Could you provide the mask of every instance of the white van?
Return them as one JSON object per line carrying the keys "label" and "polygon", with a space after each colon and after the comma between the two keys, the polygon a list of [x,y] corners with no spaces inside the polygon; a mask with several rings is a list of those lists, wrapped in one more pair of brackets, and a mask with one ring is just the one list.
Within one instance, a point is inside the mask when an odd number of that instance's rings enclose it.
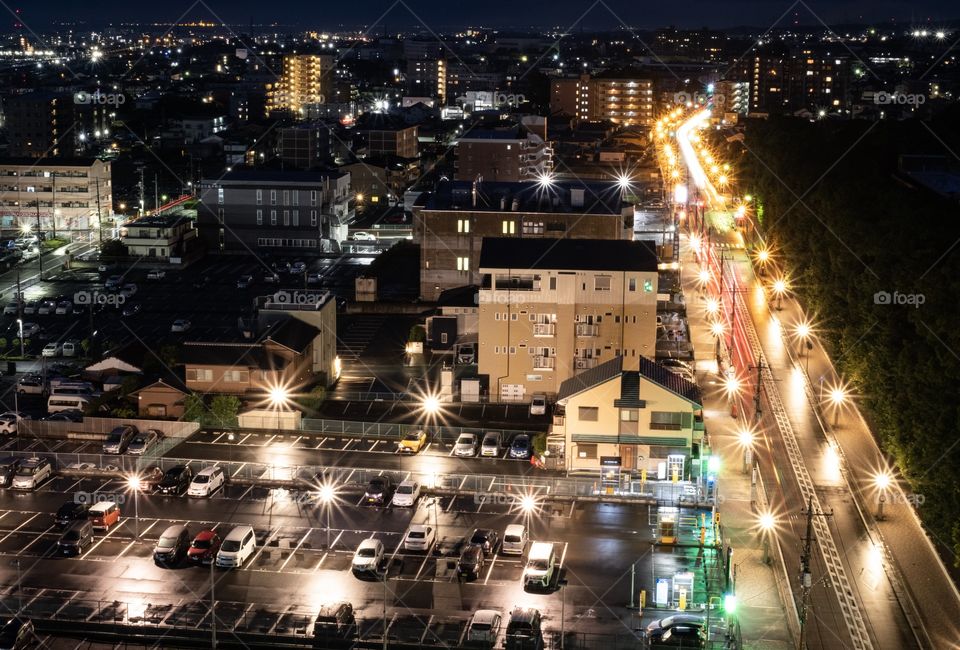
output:
{"label": "white van", "polygon": [[528,534],[525,526],[521,524],[510,524],[505,529],[501,547],[501,553],[508,555],[522,555],[528,541]]}
{"label": "white van", "polygon": [[52,395],[48,398],[47,407],[48,414],[52,414],[63,411],[69,411],[76,410],[83,411],[90,400],[89,396],[81,395]]}
{"label": "white van", "polygon": [[256,542],[254,530],[251,526],[241,525],[233,528],[223,540],[216,557],[216,566],[221,568],[242,567],[243,563],[255,552]]}
{"label": "white van", "polygon": [[50,391],[51,396],[83,396],[88,397],[92,395],[93,391],[89,385],[79,384],[62,384],[58,385],[52,385]]}
{"label": "white van", "polygon": [[552,583],[556,569],[556,561],[553,544],[546,542],[534,542],[531,546],[526,567],[523,573],[524,587],[547,588]]}
{"label": "white van", "polygon": [[62,355],[65,357],[75,357],[80,346],[73,341],[67,341],[63,343],[62,350]]}
{"label": "white van", "polygon": [[187,494],[191,497],[207,497],[211,495],[223,486],[225,482],[225,474],[222,468],[215,466],[209,466],[204,468],[195,475],[189,487]]}

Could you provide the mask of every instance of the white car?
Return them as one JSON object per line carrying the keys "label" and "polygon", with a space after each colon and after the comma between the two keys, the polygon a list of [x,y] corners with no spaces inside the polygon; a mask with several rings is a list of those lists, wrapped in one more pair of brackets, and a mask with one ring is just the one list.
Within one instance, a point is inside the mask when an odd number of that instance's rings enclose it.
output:
{"label": "white car", "polygon": [[254,529],[248,525],[237,525],[223,540],[215,561],[217,567],[226,568],[241,568],[245,561],[256,551],[256,539]]}
{"label": "white car", "polygon": [[14,489],[34,489],[52,475],[52,467],[49,460],[35,457],[25,461],[16,472],[11,487]]}
{"label": "white car", "polygon": [[148,280],[160,280],[165,278],[165,270],[159,270],[155,269],[148,272],[147,276],[146,276]]}
{"label": "white car", "polygon": [[477,447],[477,438],[474,434],[466,433],[462,433],[458,438],[454,446],[453,452],[455,456],[462,457],[472,457],[476,455]]}
{"label": "white car", "polygon": [[392,498],[392,505],[398,507],[413,507],[420,496],[421,492],[421,485],[415,481],[409,480],[404,480],[397,488]]}
{"label": "white car", "polygon": [[498,457],[502,449],[502,435],[498,432],[485,432],[481,446],[481,457]]}
{"label": "white car", "polygon": [[195,475],[189,487],[187,494],[192,497],[206,497],[210,496],[224,485],[225,481],[225,474],[222,468],[215,466],[210,466],[204,468]]}
{"label": "white car", "polygon": [[79,462],[68,465],[66,469],[75,470],[79,470],[83,471],[94,470],[98,468],[94,463],[86,462]]}
{"label": "white car", "polygon": [[21,306],[19,302],[15,301],[9,303],[4,307],[3,314],[6,315],[14,315],[18,314]]}
{"label": "white car", "polygon": [[377,571],[384,557],[384,547],[381,541],[377,539],[369,538],[363,540],[358,547],[353,557],[351,564],[351,568],[354,573],[369,574]]}
{"label": "white car", "polygon": [[39,333],[41,328],[37,323],[30,322],[26,322],[22,324],[22,334],[24,338],[29,338]]}
{"label": "white car", "polygon": [[497,640],[502,626],[503,617],[502,613],[496,610],[477,610],[473,615],[467,632],[466,641],[472,643],[484,644],[490,648]]}
{"label": "white car", "polygon": [[10,411],[0,415],[0,434],[18,434],[18,423],[25,419],[30,419],[29,417],[17,412]]}
{"label": "white car", "polygon": [[180,332],[180,333],[185,332],[189,330],[191,326],[191,322],[186,319],[178,319],[173,322],[170,331],[175,333]]}
{"label": "white car", "polygon": [[58,315],[67,315],[73,312],[73,304],[68,301],[62,301],[57,304],[55,312]]}
{"label": "white car", "polygon": [[545,393],[534,393],[531,400],[529,411],[530,415],[545,415],[547,402]]}
{"label": "white car", "polygon": [[42,357],[55,357],[59,356],[62,352],[62,345],[57,342],[53,342],[46,344],[42,350]]}
{"label": "white car", "polygon": [[432,547],[436,539],[436,532],[434,528],[430,526],[422,524],[411,524],[403,543],[404,550],[411,551],[429,551]]}
{"label": "white car", "polygon": [[37,311],[38,315],[48,315],[55,312],[57,305],[56,301],[51,299],[47,299],[42,301],[39,305]]}
{"label": "white car", "polygon": [[130,283],[123,285],[119,293],[126,298],[130,298],[134,296],[137,292],[137,285],[133,283]]}
{"label": "white car", "polygon": [[376,241],[376,238],[372,233],[362,232],[355,232],[352,237],[354,241]]}

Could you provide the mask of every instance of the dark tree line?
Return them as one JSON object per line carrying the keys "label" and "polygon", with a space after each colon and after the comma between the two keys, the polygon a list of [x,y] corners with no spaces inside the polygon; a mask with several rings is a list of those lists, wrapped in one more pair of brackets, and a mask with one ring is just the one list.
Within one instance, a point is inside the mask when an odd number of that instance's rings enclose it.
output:
{"label": "dark tree line", "polygon": [[[960,170],[960,118],[960,109],[928,122],[816,122],[789,118],[773,119],[748,126],[744,142],[725,144],[731,157],[740,160],[740,185],[755,196],[761,232],[773,244],[803,305],[819,324],[819,332],[844,376],[849,379],[884,449],[910,483],[920,505],[921,519],[956,566],[960,566],[960,405],[960,203],[914,185],[897,168],[901,154],[943,155],[942,163]],[[898,293],[922,296],[923,305],[878,304],[875,295]]]}

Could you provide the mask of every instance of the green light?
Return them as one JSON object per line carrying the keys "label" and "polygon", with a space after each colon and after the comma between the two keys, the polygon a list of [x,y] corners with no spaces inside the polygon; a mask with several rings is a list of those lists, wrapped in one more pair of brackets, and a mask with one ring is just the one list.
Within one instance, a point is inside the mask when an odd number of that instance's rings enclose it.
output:
{"label": "green light", "polygon": [[729,615],[735,614],[737,605],[736,596],[733,594],[726,594],[724,597],[724,608],[725,612]]}
{"label": "green light", "polygon": [[720,468],[720,458],[717,456],[710,456],[708,460],[708,471],[712,473],[717,473]]}

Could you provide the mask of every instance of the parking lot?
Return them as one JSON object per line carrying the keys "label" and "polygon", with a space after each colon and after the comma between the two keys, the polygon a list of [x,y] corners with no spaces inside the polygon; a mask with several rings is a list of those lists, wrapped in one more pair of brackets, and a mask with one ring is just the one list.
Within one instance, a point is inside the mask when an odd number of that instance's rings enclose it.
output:
{"label": "parking lot", "polygon": [[[621,504],[570,504],[558,509],[547,507],[525,516],[511,504],[469,495],[422,498],[415,508],[378,508],[359,505],[360,494],[346,495],[328,511],[297,493],[251,486],[228,486],[208,499],[143,495],[134,500],[123,480],[55,477],[33,492],[0,492],[0,561],[22,569],[24,607],[36,617],[55,607],[61,617],[70,614],[86,621],[106,616],[160,618],[153,623],[198,625],[210,612],[202,602],[209,598],[210,570],[191,566],[164,569],[154,565],[151,556],[156,539],[167,526],[185,523],[193,534],[207,528],[224,534],[235,524],[246,523],[254,527],[257,543],[256,551],[240,570],[215,570],[216,596],[225,609],[217,616],[229,624],[276,630],[310,618],[324,601],[350,600],[361,618],[380,620],[383,594],[386,588],[390,621],[412,616],[407,633],[424,635],[431,620],[464,622],[479,608],[508,609],[516,605],[538,607],[549,630],[558,628],[560,607],[566,607],[567,628],[587,633],[621,634],[637,628],[639,620],[624,608],[629,599],[630,565],[652,553],[648,508]],[[439,538],[468,536],[475,527],[502,531],[508,523],[527,523],[533,540],[553,542],[562,571],[570,584],[561,592],[527,593],[521,583],[524,558],[493,553],[475,580],[459,581],[446,560],[432,553],[405,551],[401,542],[411,523],[437,527]],[[94,542],[78,557],[57,558],[58,529],[53,525],[52,512],[79,494],[121,496],[122,520],[108,531],[96,533]],[[353,553],[360,541],[371,537],[381,540],[386,548],[386,581],[356,579],[349,570]],[[17,576],[7,572],[8,588],[0,597],[7,604],[17,596],[8,586]],[[651,580],[638,574],[638,585]],[[400,635],[404,623],[390,633]]]}

